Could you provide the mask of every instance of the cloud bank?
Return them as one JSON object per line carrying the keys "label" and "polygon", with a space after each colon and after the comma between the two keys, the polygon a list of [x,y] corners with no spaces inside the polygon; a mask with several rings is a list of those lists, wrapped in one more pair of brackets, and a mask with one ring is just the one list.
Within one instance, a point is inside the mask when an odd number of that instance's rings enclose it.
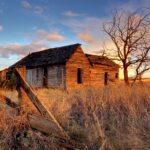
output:
{"label": "cloud bank", "polygon": [[35,31],[34,36],[32,42],[27,44],[13,43],[8,44],[4,45],[0,45],[0,56],[5,58],[9,58],[12,55],[18,55],[19,57],[22,56],[20,57],[27,55],[29,53],[41,50],[43,50],[50,47],[50,43],[53,42],[63,42],[67,39],[58,32],[49,32],[45,30],[41,29]]}
{"label": "cloud bank", "polygon": [[6,58],[8,58],[12,55],[17,55],[21,57],[26,55],[32,52],[38,51],[43,49],[47,48],[46,45],[44,45],[37,43],[24,44],[24,45],[16,43],[11,43],[13,44],[9,44],[4,46],[0,46],[0,56]]}

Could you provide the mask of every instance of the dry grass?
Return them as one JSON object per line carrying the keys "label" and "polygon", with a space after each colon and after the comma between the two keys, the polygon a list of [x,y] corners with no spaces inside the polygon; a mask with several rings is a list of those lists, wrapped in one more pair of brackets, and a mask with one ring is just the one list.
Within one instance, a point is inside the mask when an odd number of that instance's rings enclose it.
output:
{"label": "dry grass", "polygon": [[[118,85],[111,87],[108,86],[102,89],[92,89],[74,90],[67,92],[62,90],[46,89],[42,89],[36,90],[38,96],[46,106],[54,115],[63,127],[74,140],[81,143],[84,143],[89,150],[98,150],[99,148],[103,149],[112,150],[122,150],[126,149],[139,150],[146,150],[150,149],[150,83],[142,85],[137,85],[131,88],[122,85]],[[21,149],[25,148],[32,149],[38,149],[39,145],[43,145],[42,149],[59,149],[55,143],[53,138],[31,130],[26,119],[25,113],[24,115],[11,118],[8,121],[5,117],[1,117],[0,121],[2,122],[0,128],[0,145],[7,148],[12,147],[16,145],[21,147]],[[19,132],[19,140],[15,141]]]}
{"label": "dry grass", "polygon": [[150,149],[150,93],[150,84],[146,84],[143,86],[138,85],[131,88],[121,85],[110,87],[106,87],[100,90],[92,89],[84,89],[81,91],[75,90],[67,92],[62,91],[58,90],[50,90],[46,89],[42,90],[38,90],[38,95],[49,109],[52,111],[55,116],[72,137],[81,142],[85,142],[86,145],[91,149],[97,149],[105,142],[105,148],[114,150],[119,149]]}
{"label": "dry grass", "polygon": [[49,136],[47,136],[37,131],[31,129],[30,125],[27,119],[27,115],[30,111],[29,112],[30,109],[23,106],[21,107],[21,111],[19,115],[18,114],[17,112],[18,108],[16,107],[15,109],[10,107],[11,106],[6,105],[6,103],[4,95],[7,96],[12,99],[13,98],[16,100],[13,102],[18,102],[17,98],[17,94],[16,91],[7,90],[9,91],[3,90],[1,88],[0,93],[0,150],[46,150],[52,149],[53,150],[58,150],[59,148],[55,141],[54,143],[54,139],[53,137],[49,138]]}

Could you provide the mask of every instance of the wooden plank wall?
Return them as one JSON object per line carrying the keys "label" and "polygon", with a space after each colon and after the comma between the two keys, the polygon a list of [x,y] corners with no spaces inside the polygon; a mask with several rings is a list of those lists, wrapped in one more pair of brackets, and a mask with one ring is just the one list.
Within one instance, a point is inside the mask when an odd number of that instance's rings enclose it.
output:
{"label": "wooden plank wall", "polygon": [[66,73],[65,69],[65,65],[57,65],[59,66],[54,66],[48,67],[48,87],[57,88],[65,88],[66,82],[66,78],[65,71]]}
{"label": "wooden plank wall", "polygon": [[[57,65],[55,66],[51,66],[47,67],[47,72],[48,74],[47,79],[47,83],[48,83],[47,87],[56,88],[65,88],[66,79],[65,74],[65,66],[63,65]],[[39,88],[43,87],[44,70],[44,68],[42,67],[39,68],[29,69],[26,70],[26,79],[30,86],[32,86],[34,88]]]}
{"label": "wooden plank wall", "polygon": [[6,74],[8,71],[8,69],[5,69],[1,71],[0,74],[0,80],[6,80]]}
{"label": "wooden plank wall", "polygon": [[[67,89],[76,88],[82,88],[90,86],[90,65],[88,59],[83,52],[83,51],[80,47],[73,53],[75,54],[72,54],[71,58],[67,61],[66,66],[66,87]],[[82,84],[78,84],[77,81],[77,69],[80,68],[81,68],[82,72],[82,82],[83,80]]]}
{"label": "wooden plank wall", "polygon": [[30,86],[35,87],[39,87],[37,88],[43,87],[43,77],[44,73],[43,68],[36,68],[32,69],[27,69],[26,72],[26,79]]}
{"label": "wooden plank wall", "polygon": [[22,78],[23,76],[25,80],[26,78],[26,66],[21,67],[17,68],[21,74],[22,76]]}
{"label": "wooden plank wall", "polygon": [[[113,84],[117,82],[119,80],[115,78],[116,73],[120,74],[119,73],[119,68],[117,67],[95,64],[92,67],[88,59],[81,48],[82,47],[78,47],[76,51],[75,51],[67,62],[66,65],[60,65],[48,66],[47,69],[47,74],[48,72],[47,79],[47,87],[52,88],[74,89],[86,88],[91,86],[92,87],[100,88],[100,87],[104,86],[104,75],[106,71],[108,74],[108,84]],[[33,87],[43,87],[44,70],[44,66],[40,68],[28,69],[26,71],[26,79],[29,84]],[[77,72],[78,68],[81,68],[82,74],[82,83],[77,83]]]}
{"label": "wooden plank wall", "polygon": [[116,73],[119,73],[119,68],[107,66],[102,65],[98,64],[94,64],[96,65],[93,65],[93,68],[92,66],[90,70],[91,70],[90,78],[91,76],[91,86],[96,88],[103,87],[104,85],[104,76],[105,72],[108,72],[108,84],[112,84],[116,83],[118,79],[115,78]]}

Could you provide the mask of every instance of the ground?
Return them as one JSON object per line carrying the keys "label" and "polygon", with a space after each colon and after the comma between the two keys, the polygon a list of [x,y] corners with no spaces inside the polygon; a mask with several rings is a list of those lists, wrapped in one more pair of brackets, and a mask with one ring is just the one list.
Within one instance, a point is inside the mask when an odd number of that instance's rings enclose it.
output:
{"label": "ground", "polygon": [[[104,150],[129,149],[146,150],[150,149],[150,100],[150,82],[146,81],[143,85],[137,84],[132,87],[128,87],[121,84],[114,86],[107,86],[101,89],[88,89],[67,91],[52,89],[41,89],[35,90],[39,98],[42,102],[54,115],[61,125],[69,135],[73,139],[78,143],[83,143],[87,149],[92,150],[97,150],[102,146]],[[31,128],[26,117],[26,108],[21,115],[12,117],[8,120],[5,115],[6,110],[1,111],[2,118],[1,116],[0,137],[0,146],[4,149],[8,149],[8,146],[11,149],[16,146],[19,149],[24,149],[28,148],[35,149],[62,149],[57,144],[57,140],[52,136],[48,136],[37,131],[31,129]],[[5,90],[1,89],[0,93],[6,95],[10,98],[17,102],[17,95],[16,91]]]}

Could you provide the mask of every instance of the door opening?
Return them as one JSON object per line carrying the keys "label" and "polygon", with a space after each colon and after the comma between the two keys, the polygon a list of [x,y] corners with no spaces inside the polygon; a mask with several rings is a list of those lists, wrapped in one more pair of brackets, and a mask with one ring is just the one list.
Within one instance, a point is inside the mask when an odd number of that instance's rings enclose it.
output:
{"label": "door opening", "polygon": [[43,86],[46,87],[47,87],[48,83],[47,82],[48,74],[47,67],[44,67],[44,71],[43,82]]}
{"label": "door opening", "polygon": [[105,72],[104,77],[104,84],[107,85],[108,83],[108,72]]}
{"label": "door opening", "polygon": [[77,68],[77,83],[80,84],[82,83],[82,72],[81,68]]}

